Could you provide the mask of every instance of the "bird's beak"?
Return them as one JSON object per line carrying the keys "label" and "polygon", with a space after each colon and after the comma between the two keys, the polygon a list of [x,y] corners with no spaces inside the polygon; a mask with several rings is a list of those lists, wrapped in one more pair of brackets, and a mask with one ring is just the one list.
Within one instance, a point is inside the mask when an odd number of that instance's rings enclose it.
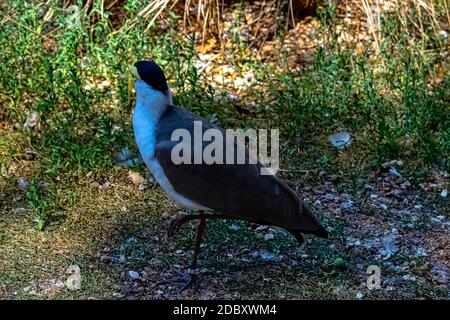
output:
{"label": "bird's beak", "polygon": [[131,65],[132,66],[129,66],[128,89],[128,105],[130,105],[131,101],[131,93],[134,86],[134,81],[136,80],[140,80],[140,77],[135,66]]}

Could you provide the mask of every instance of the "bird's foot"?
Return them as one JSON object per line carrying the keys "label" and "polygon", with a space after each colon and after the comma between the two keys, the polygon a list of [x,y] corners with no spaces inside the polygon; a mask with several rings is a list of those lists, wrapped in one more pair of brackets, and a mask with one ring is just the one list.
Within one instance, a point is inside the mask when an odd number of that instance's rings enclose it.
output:
{"label": "bird's foot", "polygon": [[179,214],[171,221],[168,231],[168,236],[171,237],[178,231],[183,224],[189,221],[189,215]]}
{"label": "bird's foot", "polygon": [[195,290],[198,289],[197,274],[198,276],[197,270],[193,270],[189,269],[187,273],[181,274],[177,277],[169,280],[164,280],[157,283],[154,287],[154,289],[162,285],[176,285],[181,284],[181,288],[179,289],[179,293],[181,293],[185,290],[191,287]]}

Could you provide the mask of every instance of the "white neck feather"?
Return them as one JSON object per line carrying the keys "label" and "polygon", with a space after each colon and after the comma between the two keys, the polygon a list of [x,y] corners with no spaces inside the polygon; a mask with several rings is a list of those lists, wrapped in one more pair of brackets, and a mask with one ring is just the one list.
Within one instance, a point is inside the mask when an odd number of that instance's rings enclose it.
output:
{"label": "white neck feather", "polygon": [[154,89],[141,80],[137,80],[135,83],[135,88],[137,97],[135,109],[133,115],[133,126],[136,142],[142,157],[146,164],[154,155],[156,139],[155,135],[156,131],[156,127],[161,117],[165,111],[168,105],[172,104],[172,96],[169,89],[168,95]]}
{"label": "white neck feather", "polygon": [[167,106],[172,104],[172,95],[169,88],[167,95],[153,88],[140,79],[135,82],[135,89],[137,97],[136,104],[136,109],[140,108],[147,109],[148,113],[156,123],[157,123],[164,112],[166,110]]}

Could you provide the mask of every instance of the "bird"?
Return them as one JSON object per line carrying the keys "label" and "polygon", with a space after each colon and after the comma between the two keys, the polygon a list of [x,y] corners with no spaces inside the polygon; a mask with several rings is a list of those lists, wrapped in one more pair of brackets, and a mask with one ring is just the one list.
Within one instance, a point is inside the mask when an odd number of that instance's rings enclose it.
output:
{"label": "bird", "polygon": [[[300,244],[304,241],[304,233],[324,238],[328,237],[327,231],[298,195],[284,182],[274,174],[261,175],[261,168],[265,167],[259,160],[252,163],[247,160],[244,164],[228,163],[175,163],[172,159],[172,151],[179,141],[172,141],[172,133],[178,129],[184,129],[193,135],[195,123],[201,123],[202,132],[212,128],[226,134],[224,129],[180,106],[174,105],[172,94],[163,71],[158,64],[153,61],[142,60],[129,67],[134,83],[136,98],[132,121],[135,140],[143,161],[158,183],[169,197],[181,206],[199,213],[178,215],[171,221],[167,235],[172,236],[185,223],[192,220],[198,220],[194,250],[188,276],[179,281],[184,283],[186,288],[197,282],[197,262],[200,251],[200,246],[207,219],[237,219],[259,224],[284,228],[294,236]],[[238,145],[239,141],[230,145],[224,145],[224,152],[241,147],[245,152],[245,160],[250,158],[247,146]],[[203,141],[200,150],[204,150],[207,144]]]}

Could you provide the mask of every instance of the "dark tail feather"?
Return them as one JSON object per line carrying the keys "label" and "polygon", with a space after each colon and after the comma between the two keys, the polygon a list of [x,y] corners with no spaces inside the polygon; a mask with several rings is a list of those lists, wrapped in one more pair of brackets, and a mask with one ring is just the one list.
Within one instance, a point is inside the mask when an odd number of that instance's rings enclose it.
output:
{"label": "dark tail feather", "polygon": [[320,226],[320,227],[317,231],[311,232],[310,233],[316,236],[327,239],[328,237],[328,233],[324,227],[322,226]]}
{"label": "dark tail feather", "polygon": [[304,243],[304,238],[302,234],[299,230],[289,230],[289,231],[293,236],[294,234],[294,236],[298,242],[300,244]]}

